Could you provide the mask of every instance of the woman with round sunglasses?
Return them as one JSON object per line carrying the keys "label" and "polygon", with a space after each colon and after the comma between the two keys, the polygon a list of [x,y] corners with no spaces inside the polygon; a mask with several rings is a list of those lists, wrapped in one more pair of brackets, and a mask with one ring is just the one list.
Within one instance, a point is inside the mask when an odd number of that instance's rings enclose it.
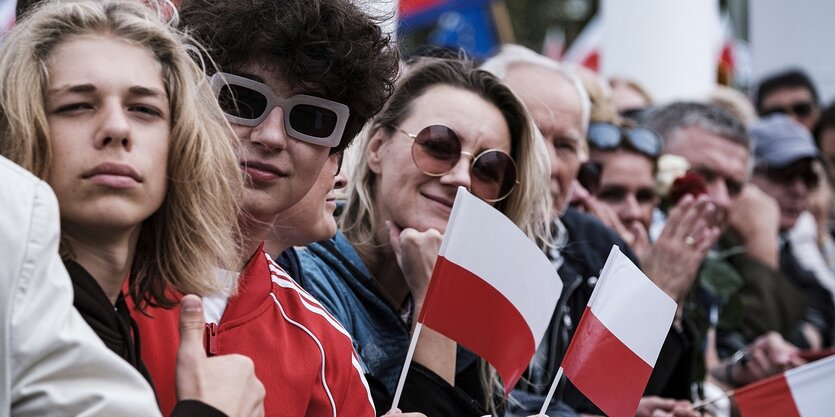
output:
{"label": "woman with round sunglasses", "polygon": [[[414,321],[420,310],[458,186],[462,186],[506,215],[536,242],[545,242],[549,235],[548,160],[544,145],[521,102],[498,79],[465,61],[426,58],[407,70],[384,109],[366,130],[359,146],[360,157],[349,184],[347,206],[339,221],[341,231],[334,239],[315,244],[300,252],[303,283],[351,333],[380,411],[388,408],[404,362]],[[456,359],[456,344],[438,333],[424,330],[420,337],[401,401],[401,409],[434,415],[481,416],[494,404],[495,382],[472,355],[461,351]]]}
{"label": "woman with round sunglasses", "polygon": [[[0,53],[0,152],[45,180],[54,189],[60,207],[61,235],[60,253],[74,286],[74,306],[104,344],[151,382],[138,348],[140,335],[128,312],[127,294],[141,305],[174,305],[165,290],[170,287],[185,293],[205,295],[215,290],[214,267],[233,265],[239,235],[235,219],[241,187],[231,142],[216,140],[231,133],[200,70],[189,55],[187,38],[167,25],[140,3],[115,1],[45,2],[21,20],[9,34]],[[250,361],[240,356],[208,358],[202,346],[202,304],[194,295],[184,297],[177,370],[178,400],[200,400],[209,404],[180,401],[172,415],[263,415],[263,386],[257,381]],[[158,415],[158,405],[152,401],[144,414]],[[234,388],[220,385],[216,375],[223,375]]]}

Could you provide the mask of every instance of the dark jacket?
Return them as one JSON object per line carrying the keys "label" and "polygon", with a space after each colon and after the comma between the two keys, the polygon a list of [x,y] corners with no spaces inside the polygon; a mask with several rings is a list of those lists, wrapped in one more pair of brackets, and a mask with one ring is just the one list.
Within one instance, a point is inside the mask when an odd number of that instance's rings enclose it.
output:
{"label": "dark jacket", "polygon": [[[153,388],[153,383],[140,355],[138,329],[131,317],[123,293],[117,299],[115,305],[111,303],[107,296],[92,276],[79,264],[70,260],[63,261],[73,283],[74,299],[74,305],[83,318],[109,349],[132,365],[148,382]],[[187,400],[178,402],[170,417],[191,417],[195,416],[216,417],[227,417],[224,413],[207,404],[198,401]]]}

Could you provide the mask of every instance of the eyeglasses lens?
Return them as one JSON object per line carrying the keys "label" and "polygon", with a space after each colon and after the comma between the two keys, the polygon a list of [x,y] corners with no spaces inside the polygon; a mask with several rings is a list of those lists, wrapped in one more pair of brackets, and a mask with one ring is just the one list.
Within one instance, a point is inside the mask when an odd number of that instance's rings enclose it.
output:
{"label": "eyeglasses lens", "polygon": [[[426,174],[434,176],[441,176],[451,171],[459,161],[462,153],[460,140],[457,134],[450,128],[440,125],[434,125],[425,128],[418,133],[414,139],[412,150],[413,159],[418,168]],[[487,201],[498,201],[508,196],[515,186],[517,177],[516,165],[510,155],[497,150],[491,150],[478,155],[471,165],[471,190],[473,194]]]}
{"label": "eyeglasses lens", "polygon": [[473,162],[471,170],[471,185],[474,194],[480,196],[486,200],[492,200],[501,199],[509,195],[515,186],[517,173],[515,162],[508,154],[497,150],[492,150],[480,154]]}
{"label": "eyeglasses lens", "polygon": [[433,125],[425,128],[419,132],[415,139],[412,150],[413,158],[417,166],[427,174],[437,176],[442,175],[450,171],[461,157],[461,147],[459,138],[450,128],[439,125]]}
{"label": "eyeglasses lens", "polygon": [[641,127],[635,127],[626,130],[625,134],[631,145],[637,150],[649,156],[659,156],[661,149],[661,140],[657,133],[647,128]]}
{"label": "eyeglasses lens", "polygon": [[297,104],[290,109],[289,117],[290,125],[297,131],[304,134],[316,137],[324,138],[330,136],[336,128],[338,117],[336,113],[331,110],[322,107],[305,104]]}
{"label": "eyeglasses lens", "polygon": [[218,95],[218,101],[221,108],[227,114],[237,117],[248,119],[256,119],[262,115],[266,109],[268,100],[263,94],[249,88],[232,84],[227,84],[222,87]]}
{"label": "eyeglasses lens", "polygon": [[617,126],[607,123],[595,123],[591,125],[590,124],[587,136],[589,143],[596,148],[605,150],[608,149],[612,149],[618,146],[621,140],[621,131]]}

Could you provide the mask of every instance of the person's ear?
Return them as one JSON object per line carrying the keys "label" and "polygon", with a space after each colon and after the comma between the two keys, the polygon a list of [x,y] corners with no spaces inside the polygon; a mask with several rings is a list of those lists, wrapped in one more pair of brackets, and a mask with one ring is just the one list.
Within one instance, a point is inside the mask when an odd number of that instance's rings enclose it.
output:
{"label": "person's ear", "polygon": [[378,128],[373,134],[366,149],[367,162],[370,170],[376,174],[379,174],[381,170],[381,164],[383,159],[383,155],[385,152],[387,140],[387,136],[384,128]]}

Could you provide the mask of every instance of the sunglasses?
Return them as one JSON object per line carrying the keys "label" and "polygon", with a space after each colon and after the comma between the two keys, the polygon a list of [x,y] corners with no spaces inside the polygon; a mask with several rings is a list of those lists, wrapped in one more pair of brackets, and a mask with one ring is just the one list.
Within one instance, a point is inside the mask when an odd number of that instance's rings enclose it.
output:
{"label": "sunglasses", "polygon": [[253,127],[263,122],[275,107],[281,107],[284,111],[284,127],[288,134],[295,139],[321,146],[334,147],[339,144],[349,117],[349,109],[346,105],[319,97],[301,94],[284,99],[279,98],[269,86],[253,80],[232,74],[217,72],[209,79],[220,106],[230,123]]}
{"label": "sunglasses", "polygon": [[413,140],[412,149],[412,157],[415,164],[424,174],[435,177],[439,177],[447,174],[452,171],[464,154],[471,157],[470,173],[471,183],[470,192],[487,202],[498,202],[508,197],[517,185],[517,167],[512,157],[507,153],[497,149],[489,149],[475,155],[462,150],[460,138],[451,128],[441,125],[430,125],[416,134],[412,134],[398,127],[393,127]]}
{"label": "sunglasses", "polygon": [[804,102],[799,102],[786,106],[774,106],[767,109],[764,109],[761,115],[763,117],[774,114],[779,113],[801,117],[808,117],[813,111],[815,107],[815,104],[811,102],[806,101]]}
{"label": "sunglasses", "polygon": [[658,157],[661,152],[663,144],[660,135],[651,129],[641,126],[626,128],[621,128],[614,124],[606,122],[597,122],[590,124],[587,135],[588,143],[595,148],[603,150],[610,150],[618,148],[625,144],[637,151],[652,158]]}
{"label": "sunglasses", "polygon": [[790,186],[800,179],[808,189],[813,189],[818,186],[820,179],[819,175],[815,172],[809,164],[792,164],[785,168],[778,169],[765,167],[756,170],[764,175],[772,182],[786,186]]}
{"label": "sunglasses", "polygon": [[596,194],[600,184],[600,179],[602,172],[602,167],[600,163],[592,161],[581,162],[578,172],[577,177],[578,182],[592,195]]}

